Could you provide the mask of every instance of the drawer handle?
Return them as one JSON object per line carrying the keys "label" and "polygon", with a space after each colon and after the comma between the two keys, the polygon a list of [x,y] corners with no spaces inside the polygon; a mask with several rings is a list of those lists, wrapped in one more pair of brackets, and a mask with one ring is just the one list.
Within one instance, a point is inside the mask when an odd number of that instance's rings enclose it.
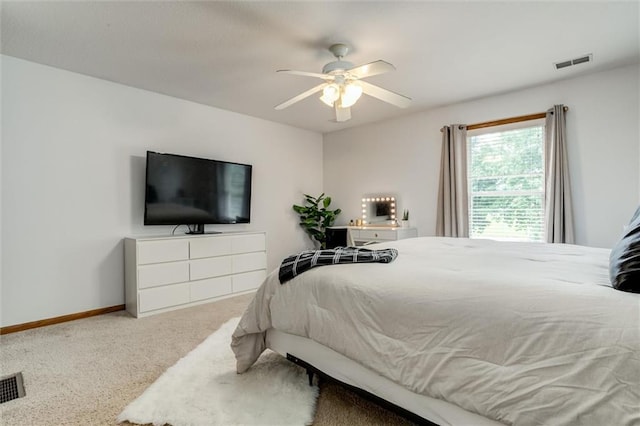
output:
{"label": "drawer handle", "polygon": [[374,234],[377,239],[378,235],[378,234],[376,233]]}

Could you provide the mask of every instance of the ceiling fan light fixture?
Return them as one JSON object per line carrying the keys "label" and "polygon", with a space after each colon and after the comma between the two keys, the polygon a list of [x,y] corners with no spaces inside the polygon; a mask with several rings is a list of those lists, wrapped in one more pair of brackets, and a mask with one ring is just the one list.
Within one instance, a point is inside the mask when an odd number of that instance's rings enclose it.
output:
{"label": "ceiling fan light fixture", "polygon": [[335,102],[340,96],[340,88],[335,84],[328,84],[323,90],[323,94],[320,98],[320,100],[330,107],[333,107]]}
{"label": "ceiling fan light fixture", "polygon": [[354,82],[351,82],[344,86],[341,97],[341,108],[348,108],[355,104],[361,96],[363,91],[362,86]]}
{"label": "ceiling fan light fixture", "polygon": [[322,83],[275,106],[275,109],[280,110],[300,101],[321,91],[323,92],[319,99],[328,106],[333,108],[335,112],[336,122],[343,122],[351,119],[351,108],[359,99],[363,93],[382,101],[405,109],[411,104],[411,99],[365,81],[363,79],[395,70],[393,65],[382,60],[378,60],[370,63],[354,67],[352,63],[342,60],[348,51],[348,47],[344,43],[333,44],[328,50],[338,59],[323,66],[322,73],[309,72],[284,69],[277,72],[323,79]]}

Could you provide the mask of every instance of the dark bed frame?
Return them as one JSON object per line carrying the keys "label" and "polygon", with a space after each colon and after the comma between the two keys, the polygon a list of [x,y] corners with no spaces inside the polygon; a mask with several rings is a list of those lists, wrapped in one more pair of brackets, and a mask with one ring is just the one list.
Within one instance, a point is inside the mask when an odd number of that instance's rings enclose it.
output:
{"label": "dark bed frame", "polygon": [[382,407],[401,416],[410,421],[422,426],[440,426],[416,414],[386,400],[365,390],[336,379],[303,360],[287,352],[286,359],[306,369],[306,371],[309,381],[309,385],[312,386],[314,374],[318,375],[319,379],[333,382]]}

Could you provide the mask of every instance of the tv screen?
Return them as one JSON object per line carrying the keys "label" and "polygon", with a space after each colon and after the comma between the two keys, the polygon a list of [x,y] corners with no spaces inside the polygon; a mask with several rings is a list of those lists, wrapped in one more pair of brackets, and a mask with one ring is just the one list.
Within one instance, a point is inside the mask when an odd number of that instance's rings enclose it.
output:
{"label": "tv screen", "polygon": [[[180,224],[191,225],[250,223],[250,217],[252,166],[250,165],[148,151],[146,165],[146,183],[144,225],[176,225]],[[195,227],[202,232],[203,226]]]}

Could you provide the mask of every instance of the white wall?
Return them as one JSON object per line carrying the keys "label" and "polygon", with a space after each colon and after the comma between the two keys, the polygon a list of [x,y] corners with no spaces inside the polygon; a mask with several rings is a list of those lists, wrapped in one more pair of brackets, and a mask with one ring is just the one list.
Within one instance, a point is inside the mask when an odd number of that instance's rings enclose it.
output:
{"label": "white wall", "polygon": [[[3,156],[2,155],[3,148],[2,139],[2,128],[3,121],[2,108],[3,106],[1,100],[0,102],[0,188],[2,191],[0,194],[0,237],[2,234],[2,209],[2,194],[4,191],[2,185],[2,178],[3,174],[2,161]],[[2,263],[3,256],[2,251],[2,245],[0,242],[0,324],[2,324],[1,319],[3,314],[2,291],[3,274]],[[0,100],[4,98],[3,97],[3,93],[2,84],[0,84]],[[1,61],[0,64],[0,83],[2,80],[2,72]],[[0,62],[2,57],[0,54]]]}
{"label": "white wall", "polygon": [[269,269],[275,268],[284,256],[310,246],[308,238],[299,226],[291,205],[302,201],[302,193],[320,193],[322,186],[322,135],[286,126],[9,57],[2,56],[2,284],[2,327],[124,303],[122,238],[129,235],[169,233],[172,227],[143,227],[142,222],[146,149],[253,164],[252,224],[248,225],[213,226],[208,228],[220,230],[267,230]]}
{"label": "white wall", "polygon": [[324,189],[344,211],[339,220],[343,224],[360,215],[360,199],[363,194],[390,193],[398,195],[398,209],[410,208],[412,224],[418,227],[420,236],[435,235],[436,210],[441,150],[441,126],[452,123],[475,123],[545,111],[555,104],[564,104],[570,107],[567,117],[570,169],[577,243],[591,246],[612,247],[639,202],[640,193],[638,160],[640,156],[639,107],[639,66],[632,65],[520,91],[426,111],[405,117],[324,135]]}

